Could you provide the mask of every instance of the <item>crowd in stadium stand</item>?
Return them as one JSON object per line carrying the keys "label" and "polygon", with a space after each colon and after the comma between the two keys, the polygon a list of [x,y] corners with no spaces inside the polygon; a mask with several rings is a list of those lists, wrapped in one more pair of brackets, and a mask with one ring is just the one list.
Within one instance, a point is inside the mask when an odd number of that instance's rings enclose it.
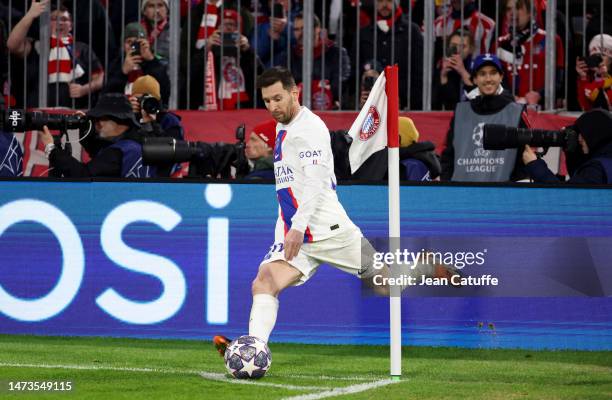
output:
{"label": "crowd in stadium stand", "polygon": [[[169,0],[120,1],[116,0],[96,0],[81,2],[66,0],[12,0],[12,10],[4,1],[0,6],[0,79],[3,103],[10,107],[38,106],[41,44],[39,29],[40,15],[50,7],[47,106],[94,110],[99,97],[106,93],[121,93],[132,96],[132,106],[149,130],[162,129],[152,136],[161,136],[165,129],[176,129],[168,135],[180,140],[184,137],[179,119],[166,111],[171,91],[169,68],[171,41]],[[256,77],[267,67],[280,64],[290,69],[301,87],[304,34],[304,10],[300,0],[256,0],[249,2],[230,0],[180,0],[180,50],[178,104],[180,109],[227,109],[264,107],[255,87]],[[481,91],[475,79],[474,62],[484,55],[499,72],[501,79],[494,95],[505,99],[494,107],[515,104],[521,109],[539,110],[545,105],[546,16],[548,12],[546,0],[435,0],[435,19],[432,26],[435,37],[431,109],[468,112],[461,104],[472,104],[476,116],[495,113],[477,98]],[[399,64],[400,109],[419,110],[423,108],[424,0],[314,1],[313,41],[312,110],[354,109],[364,103],[373,82],[386,65]],[[609,73],[612,56],[612,27],[607,14],[601,31],[597,3],[588,5],[586,15],[572,6],[567,17],[559,6],[555,13],[557,35],[555,39],[555,107],[575,110],[610,109],[612,78]],[[153,128],[139,109],[140,100],[145,93],[134,93],[134,83],[145,76],[153,86],[162,111]],[[446,155],[442,160],[441,179],[451,179],[456,173],[449,162],[453,157],[457,114],[449,130]],[[572,17],[582,16],[585,48],[580,45],[582,32],[576,32]],[[514,173],[492,179],[499,182],[516,177]],[[522,164],[519,152],[512,155]],[[79,19],[72,15],[78,6]],[[263,133],[253,132],[257,140]]]}

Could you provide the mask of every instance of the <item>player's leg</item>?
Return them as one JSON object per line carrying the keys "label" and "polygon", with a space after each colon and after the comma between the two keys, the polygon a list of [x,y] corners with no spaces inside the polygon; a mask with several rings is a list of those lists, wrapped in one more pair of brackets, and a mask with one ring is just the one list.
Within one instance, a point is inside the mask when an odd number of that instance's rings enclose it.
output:
{"label": "player's leg", "polygon": [[267,342],[275,324],[279,306],[278,295],[282,290],[299,282],[303,274],[299,270],[283,260],[276,260],[261,265],[257,275],[252,284],[252,290],[253,300],[249,323],[249,335],[257,337]]}
{"label": "player's leg", "polygon": [[[282,290],[299,282],[303,273],[282,259],[261,264],[257,275],[252,284],[252,291],[253,299],[249,322],[249,336],[255,336],[267,342],[275,324],[279,306],[278,295]],[[224,336],[218,335],[213,338],[214,345],[220,354],[224,356],[225,350],[232,340]]]}

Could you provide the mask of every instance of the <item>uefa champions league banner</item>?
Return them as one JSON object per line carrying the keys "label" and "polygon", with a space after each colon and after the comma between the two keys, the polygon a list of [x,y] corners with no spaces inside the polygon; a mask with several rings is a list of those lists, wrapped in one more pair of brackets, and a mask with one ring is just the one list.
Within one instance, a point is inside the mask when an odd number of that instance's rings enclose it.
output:
{"label": "uefa champions league banner", "polygon": [[[234,337],[247,333],[251,301],[250,286],[260,262],[273,243],[273,230],[278,211],[273,186],[268,184],[0,181],[0,333],[194,338],[209,339],[219,333]],[[405,344],[499,347],[611,349],[612,319],[612,255],[612,190],[604,189],[546,188],[474,186],[405,186],[401,188],[402,247],[418,257],[419,252],[450,254],[453,258],[440,260],[462,268],[462,287],[440,287],[439,282],[408,286],[403,304],[403,335]],[[278,322],[270,340],[316,343],[388,344],[388,299],[366,295],[358,279],[324,265],[304,286],[289,289],[281,294]],[[368,238],[384,238],[387,234],[387,190],[385,186],[339,186],[339,199]],[[390,254],[380,251],[380,262]]]}

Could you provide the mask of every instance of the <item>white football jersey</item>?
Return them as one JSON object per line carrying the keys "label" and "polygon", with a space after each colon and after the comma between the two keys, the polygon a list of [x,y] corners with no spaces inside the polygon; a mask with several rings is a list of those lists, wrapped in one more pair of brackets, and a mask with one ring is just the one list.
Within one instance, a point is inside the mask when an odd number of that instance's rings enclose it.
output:
{"label": "white football jersey", "polygon": [[329,131],[323,121],[303,105],[296,117],[287,125],[278,123],[276,129],[277,133],[274,149],[274,168],[277,196],[279,203],[279,217],[277,223],[277,232],[281,224],[286,234],[291,227],[293,217],[300,206],[300,202],[304,195],[304,183],[306,177],[303,170],[306,165],[317,164],[324,166],[327,171],[325,178],[324,187],[321,193],[322,197],[308,223],[304,236],[304,242],[314,242],[334,236],[349,229],[356,229],[354,225],[347,215],[336,194],[336,179],[334,171],[334,164]]}

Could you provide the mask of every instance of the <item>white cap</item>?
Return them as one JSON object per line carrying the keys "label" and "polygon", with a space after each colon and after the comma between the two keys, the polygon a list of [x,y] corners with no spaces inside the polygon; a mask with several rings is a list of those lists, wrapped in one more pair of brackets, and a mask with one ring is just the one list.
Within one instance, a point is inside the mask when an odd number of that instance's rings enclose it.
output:
{"label": "white cap", "polygon": [[[602,54],[612,58],[612,36],[605,34],[601,34],[594,36],[591,40],[589,44],[589,55],[596,54]],[[603,42],[603,49],[602,46],[602,40]]]}

